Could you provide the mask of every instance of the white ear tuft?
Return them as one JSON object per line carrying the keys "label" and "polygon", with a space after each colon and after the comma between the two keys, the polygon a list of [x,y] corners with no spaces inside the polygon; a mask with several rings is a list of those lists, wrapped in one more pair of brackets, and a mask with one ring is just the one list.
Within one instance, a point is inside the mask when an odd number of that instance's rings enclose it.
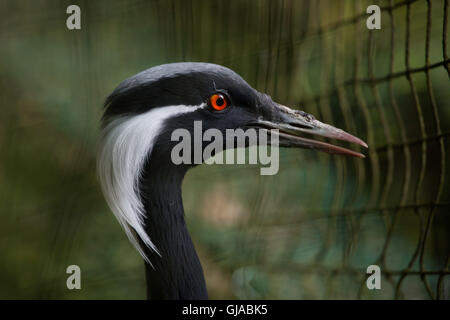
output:
{"label": "white ear tuft", "polygon": [[157,249],[146,232],[144,226],[144,207],[139,195],[139,181],[146,158],[150,155],[156,138],[160,132],[166,120],[177,115],[194,111],[205,106],[205,103],[198,106],[189,106],[181,105],[156,108],[142,114],[117,118],[111,121],[103,128],[97,161],[97,171],[105,198],[110,208],[124,230],[130,241],[146,261],[151,264],[143,249],[139,243],[139,239],[150,249],[159,254]]}

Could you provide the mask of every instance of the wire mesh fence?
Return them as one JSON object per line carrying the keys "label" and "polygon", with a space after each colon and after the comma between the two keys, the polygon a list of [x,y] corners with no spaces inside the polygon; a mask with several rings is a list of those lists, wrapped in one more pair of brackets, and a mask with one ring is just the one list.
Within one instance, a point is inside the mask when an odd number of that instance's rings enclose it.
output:
{"label": "wire mesh fence", "polygon": [[[448,1],[380,1],[382,30],[368,30],[366,24],[368,3],[361,1],[317,1],[309,2],[283,1],[275,3],[269,1],[261,4],[255,15],[261,14],[264,18],[237,26],[217,27],[216,35],[241,34],[238,48],[233,49],[226,40],[221,46],[219,35],[217,53],[195,52],[195,45],[186,44],[180,50],[200,59],[207,58],[239,70],[248,70],[246,77],[261,90],[268,92],[278,101],[286,102],[365,138],[369,146],[367,161],[316,158],[334,179],[326,185],[317,185],[312,200],[300,195],[301,208],[276,199],[284,207],[267,209],[267,201],[251,209],[259,212],[238,229],[241,233],[254,239],[240,243],[239,250],[250,241],[255,261],[232,264],[233,274],[243,297],[250,297],[257,292],[248,282],[258,279],[267,285],[261,296],[278,297],[343,298],[417,298],[448,299],[449,247],[449,184],[447,174],[450,119],[448,115],[449,61],[447,49],[448,33]],[[383,276],[384,290],[382,294],[371,293],[366,286],[366,269],[369,264],[379,264]],[[244,14],[249,9],[231,1],[228,12]],[[299,188],[305,187],[304,193],[311,192],[312,176],[301,181]],[[252,34],[256,39],[245,38],[246,30],[253,28],[258,32]],[[316,179],[330,179],[330,175],[316,174]],[[303,162],[284,154],[295,165]],[[294,282],[300,289],[289,291]],[[219,54],[222,50],[228,50],[222,59]],[[326,199],[322,195],[327,192],[332,195]],[[311,254],[297,253],[310,250]]]}
{"label": "wire mesh fence", "polygon": [[[65,26],[67,4],[43,0],[22,6],[15,1],[1,3],[2,67],[0,71],[2,105],[8,106],[0,118],[0,182],[2,225],[1,297],[9,298],[75,298],[65,287],[65,268],[76,261],[83,269],[83,288],[76,298],[116,298],[145,296],[143,264],[106,207],[95,177],[95,140],[104,99],[121,80],[153,65],[177,61],[201,61],[222,64],[241,74],[253,87],[272,96],[275,101],[312,113],[317,118],[364,139],[370,146],[363,161],[304,151],[280,150],[280,173],[269,177],[259,176],[259,169],[251,166],[201,166],[188,173],[183,186],[184,204],[190,230],[203,264],[211,298],[274,298],[449,299],[450,291],[450,181],[449,177],[450,107],[448,40],[449,0],[374,1],[332,0],[198,1],[81,1],[83,30],[70,33]],[[368,30],[366,9],[371,3],[381,6],[381,30]],[[367,266],[378,264],[382,273],[381,290],[367,290]]]}
{"label": "wire mesh fence", "polygon": [[[326,46],[323,34],[333,32],[334,50],[325,50],[325,60],[334,59],[334,81],[322,92],[309,99],[305,106],[316,104],[320,107],[339,108],[343,115],[343,125],[348,130],[353,130],[352,123],[361,120],[350,113],[349,96],[353,95],[362,112],[367,132],[367,141],[372,147],[369,151],[369,164],[355,172],[361,176],[355,196],[361,193],[361,188],[368,188],[367,202],[362,206],[331,211],[331,216],[341,214],[357,225],[352,227],[352,234],[346,248],[343,267],[334,272],[351,272],[358,274],[355,269],[346,264],[359,231],[358,222],[366,213],[377,213],[385,216],[386,234],[382,250],[374,263],[380,264],[382,272],[394,288],[394,297],[399,298],[403,296],[402,285],[407,278],[418,274],[430,298],[437,299],[448,296],[448,288],[444,289],[444,278],[449,272],[449,250],[442,252],[441,268],[432,270],[425,265],[426,250],[432,250],[430,243],[435,215],[448,215],[448,190],[445,186],[446,166],[446,148],[448,132],[442,130],[440,121],[442,117],[438,108],[430,73],[434,68],[443,68],[448,74],[447,34],[448,2],[415,1],[391,2],[381,8],[385,15],[384,24],[390,30],[383,33],[383,39],[376,37],[374,32],[366,31],[360,21],[368,16],[357,2],[354,17],[334,24],[329,27],[320,26],[310,33],[322,36],[321,44]],[[418,221],[414,250],[406,267],[399,269],[390,267],[386,260],[401,213],[416,216]],[[355,47],[353,77],[346,79],[338,79],[343,75],[340,57],[344,48],[338,44],[340,29],[353,24],[356,42]],[[412,28],[411,17],[413,10],[426,10],[426,19],[421,20],[425,31],[423,57],[423,67],[411,67]],[[441,35],[442,43],[442,58],[436,62],[430,63],[430,52],[432,44],[432,24],[437,15],[433,15],[433,5],[438,5],[442,11]],[[412,104],[405,108],[400,109],[394,82],[398,79],[406,79],[409,86]],[[394,71],[396,55],[401,49],[404,53],[404,70]],[[388,68],[383,68],[374,55],[386,55]],[[418,129],[411,135],[405,123],[418,122]],[[386,41],[385,52],[375,51],[381,41]],[[426,82],[426,90],[419,91],[417,82]],[[386,115],[388,109],[393,109],[395,116],[394,121]],[[432,274],[439,278],[431,285],[429,279]],[[399,43],[400,32],[404,32],[404,44]],[[431,166],[440,173],[429,176]],[[383,100],[380,90],[387,90],[387,97]],[[415,74],[423,73],[426,78],[413,78]],[[377,77],[374,70],[379,68],[384,69]],[[394,185],[396,179],[401,179],[400,188]],[[326,236],[330,239],[331,227],[335,224],[331,223]],[[394,189],[401,189],[400,195],[393,195]],[[363,62],[367,64],[365,72],[361,70]],[[447,101],[439,101],[442,107],[446,107]],[[337,99],[335,105],[330,104],[330,99]],[[322,252],[326,251],[328,242],[325,242]],[[324,68],[324,76],[331,71]],[[404,30],[397,28],[402,23]],[[388,88],[379,88],[386,83]],[[365,285],[364,278],[360,288]]]}

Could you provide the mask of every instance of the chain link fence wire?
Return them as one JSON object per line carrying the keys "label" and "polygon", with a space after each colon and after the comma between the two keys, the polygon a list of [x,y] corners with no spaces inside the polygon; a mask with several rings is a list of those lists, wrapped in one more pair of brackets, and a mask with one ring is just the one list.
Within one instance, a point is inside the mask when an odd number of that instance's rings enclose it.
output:
{"label": "chain link fence wire", "polygon": [[[172,3],[172,12],[180,12],[180,29],[166,27],[169,22],[161,21],[161,30],[184,31],[186,42],[171,48],[185,59],[217,62],[235,69],[260,90],[271,94],[276,101],[310,112],[320,119],[366,139],[369,147],[365,161],[310,154],[304,155],[282,152],[282,166],[288,167],[280,179],[300,191],[291,200],[282,194],[289,189],[278,184],[276,193],[271,186],[280,182],[270,178],[259,178],[252,182],[259,185],[257,192],[246,191],[243,202],[250,201],[248,219],[238,225],[236,245],[226,249],[206,236],[197,236],[197,240],[208,248],[213,260],[232,274],[233,293],[239,297],[267,297],[272,298],[449,299],[450,236],[448,157],[450,122],[449,104],[448,1],[327,1],[286,1],[250,3],[220,2],[206,8],[195,1],[186,6]],[[381,30],[369,30],[366,26],[366,8],[371,4],[378,4],[381,10]],[[382,276],[382,290],[368,290],[366,268],[372,264],[380,265]],[[214,9],[221,14],[216,19],[217,29],[201,32],[194,21],[204,21]],[[203,42],[214,43],[209,52],[201,50]],[[301,167],[304,175],[296,173]],[[210,219],[206,213],[201,219]]]}
{"label": "chain link fence wire", "polygon": [[[346,20],[337,22],[329,27],[319,26],[312,34],[323,35],[328,32],[334,32],[335,57],[330,57],[333,49],[328,46],[325,50],[325,60],[334,59],[334,81],[321,93],[312,97],[305,105],[316,103],[329,109],[338,107],[344,115],[343,124],[346,129],[352,131],[352,122],[362,120],[351,116],[347,95],[353,94],[362,112],[366,126],[369,149],[368,163],[364,168],[363,180],[358,184],[359,188],[370,185],[368,198],[364,206],[333,210],[330,215],[343,214],[348,220],[356,219],[356,225],[344,257],[344,265],[334,272],[349,272],[361,275],[362,271],[346,265],[353,243],[361,231],[358,227],[359,221],[369,213],[382,215],[386,220],[386,236],[381,252],[374,263],[380,265],[384,278],[394,286],[394,298],[403,297],[403,283],[414,275],[423,284],[429,297],[433,299],[448,298],[448,288],[444,288],[444,279],[449,273],[449,250],[444,251],[440,268],[432,270],[426,267],[426,250],[433,250],[430,244],[433,225],[436,215],[448,215],[448,191],[444,193],[446,172],[446,143],[448,147],[448,132],[441,129],[441,116],[437,105],[431,74],[432,69],[441,68],[448,73],[447,34],[448,2],[417,1],[391,2],[381,7],[385,26],[383,36],[376,38],[374,31],[367,31],[360,22],[367,17],[360,3],[356,4],[355,12],[364,12]],[[400,269],[394,269],[387,264],[388,251],[392,245],[393,234],[398,226],[401,215],[414,215],[418,222],[415,238],[416,245],[406,266]],[[354,27],[354,35],[356,39],[353,77],[343,81],[339,56],[344,48],[336,43],[342,35],[340,30],[351,23]],[[412,10],[426,10],[426,19],[421,20],[425,30],[423,58],[423,66],[411,67],[412,35]],[[435,63],[430,63],[433,15],[433,5],[441,7],[442,12],[442,58]],[[411,99],[408,107],[400,109],[394,82],[406,78],[410,91]],[[388,74],[375,75],[375,69],[384,69],[376,59],[375,55],[387,55]],[[404,51],[404,70],[394,71],[398,50]],[[394,197],[394,182],[398,179],[403,179],[400,196]],[[412,135],[406,128],[412,120],[419,124]],[[383,39],[389,43],[382,51],[376,51],[376,47]],[[395,114],[395,121],[389,121],[387,114],[391,108]],[[387,83],[387,101],[379,94]],[[323,72],[325,78],[332,67],[331,62]],[[357,297],[361,297],[365,283],[364,278]],[[330,218],[328,237],[335,225]],[[326,241],[321,253],[329,249],[329,241]],[[432,167],[439,172],[433,176],[429,174]],[[441,107],[448,108],[448,101],[441,101]],[[400,132],[400,139],[393,138],[393,132]],[[438,276],[431,286],[430,279],[431,275]],[[399,42],[404,31],[404,46]],[[321,44],[327,46],[326,41],[322,35]],[[336,99],[336,105],[330,105],[331,99]],[[427,89],[420,89],[424,81]],[[427,192],[425,188],[434,188]],[[315,10],[320,10],[320,3]],[[367,64],[364,71],[363,63]]]}
{"label": "chain link fence wire", "polygon": [[[305,98],[304,106],[317,105],[328,113],[333,108],[340,108],[345,129],[354,132],[354,122],[363,120],[353,115],[347,97],[353,94],[357,105],[361,110],[365,124],[369,149],[368,163],[363,168],[358,164],[357,174],[362,174],[355,195],[359,194],[361,188],[368,187],[368,198],[364,205],[353,208],[350,201],[350,206],[331,211],[326,239],[331,239],[336,225],[332,218],[336,214],[344,215],[344,219],[355,220],[351,237],[347,244],[342,267],[335,269],[334,273],[348,272],[360,276],[365,271],[346,264],[359,233],[361,219],[368,214],[378,214],[385,217],[386,234],[382,249],[374,263],[380,265],[383,274],[393,287],[394,298],[403,297],[404,282],[408,279],[414,277],[423,284],[429,297],[433,299],[448,298],[448,288],[444,288],[444,279],[449,273],[449,253],[447,245],[439,269],[426,268],[426,250],[432,250],[431,236],[436,215],[448,215],[449,200],[445,193],[446,163],[446,143],[448,147],[448,132],[441,129],[441,117],[437,104],[431,74],[432,69],[441,68],[448,73],[447,34],[448,2],[416,1],[390,2],[381,8],[384,26],[381,37],[376,38],[376,31],[367,31],[363,23],[367,16],[360,2],[355,4],[355,11],[360,13],[351,18],[324,27],[320,25],[309,34],[320,37],[319,44],[326,47],[323,58],[326,68],[322,68],[324,78],[329,77],[334,64],[334,81],[314,96]],[[400,269],[391,268],[387,262],[388,252],[392,245],[393,235],[400,222],[400,215],[416,216],[405,219],[418,219],[417,230],[415,234],[415,247],[406,266]],[[421,20],[425,30],[423,58],[423,66],[411,67],[412,31],[411,15],[413,10],[426,10],[426,19]],[[353,25],[355,38],[354,69],[352,78],[342,79],[342,57],[344,48],[337,43],[348,25]],[[436,62],[430,63],[430,54],[432,37],[433,5],[441,7],[442,12],[442,58]],[[395,82],[404,80],[408,83],[411,97],[408,108],[400,107],[395,89]],[[376,75],[375,69],[384,69],[375,55],[385,55],[388,70]],[[404,69],[393,71],[401,49],[403,53]],[[329,249],[330,241],[326,241],[315,263],[322,261],[322,254]],[[393,191],[397,179],[401,180],[401,193],[395,197]],[[323,35],[333,32],[334,51]],[[408,123],[413,121],[419,123],[412,135],[407,128]],[[326,10],[326,3],[316,3],[315,11]],[[364,276],[357,297],[361,299],[365,282]],[[386,113],[394,110],[395,121],[390,121]],[[382,51],[375,48],[382,41],[388,42]],[[384,100],[379,92],[386,89],[388,98]],[[448,107],[448,102],[443,100],[440,107]],[[425,188],[434,188],[425,197]],[[430,276],[438,276],[437,280],[430,283]],[[393,132],[400,133],[400,139],[393,137]],[[432,167],[439,174],[429,175]],[[426,82],[426,90],[421,88]],[[329,102],[334,99],[335,105]],[[339,170],[347,170],[343,166]],[[449,241],[444,239],[436,241]]]}

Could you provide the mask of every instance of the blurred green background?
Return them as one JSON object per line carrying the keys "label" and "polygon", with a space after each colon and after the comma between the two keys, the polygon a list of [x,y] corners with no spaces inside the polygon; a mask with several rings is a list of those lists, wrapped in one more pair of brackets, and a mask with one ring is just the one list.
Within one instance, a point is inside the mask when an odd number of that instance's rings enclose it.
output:
{"label": "blurred green background", "polygon": [[[316,117],[365,139],[371,145],[364,161],[299,150],[281,150],[280,171],[276,176],[260,176],[258,166],[199,166],[188,173],[183,185],[183,196],[189,227],[203,264],[211,298],[312,299],[449,298],[450,195],[450,95],[447,40],[448,1],[300,1],[294,0],[262,1],[136,1],[23,1],[1,0],[0,13],[0,299],[145,299],[144,265],[104,202],[95,173],[96,143],[104,98],[124,79],[151,66],[176,61],[201,61],[222,64],[238,72],[255,88],[271,95],[278,102],[313,113]],[[382,289],[369,291],[365,285],[366,269],[369,264],[379,264],[383,273]],[[82,290],[66,289],[66,268],[73,263],[82,269]],[[370,3],[381,6],[381,30],[367,30],[365,10]],[[66,7],[77,3],[81,9],[81,30],[66,29]]]}

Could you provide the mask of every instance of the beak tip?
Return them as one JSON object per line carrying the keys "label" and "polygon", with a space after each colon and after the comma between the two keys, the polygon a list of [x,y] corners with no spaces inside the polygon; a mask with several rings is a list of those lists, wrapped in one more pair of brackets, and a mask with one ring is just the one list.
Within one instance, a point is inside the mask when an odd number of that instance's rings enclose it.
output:
{"label": "beak tip", "polygon": [[352,136],[350,137],[352,138],[354,138],[347,141],[353,142],[362,146],[366,148],[368,148],[368,144],[362,140],[356,137]]}
{"label": "beak tip", "polygon": [[346,153],[346,155],[348,155],[352,156],[356,158],[363,159],[367,157],[363,154],[358,152],[351,151],[351,153]]}

